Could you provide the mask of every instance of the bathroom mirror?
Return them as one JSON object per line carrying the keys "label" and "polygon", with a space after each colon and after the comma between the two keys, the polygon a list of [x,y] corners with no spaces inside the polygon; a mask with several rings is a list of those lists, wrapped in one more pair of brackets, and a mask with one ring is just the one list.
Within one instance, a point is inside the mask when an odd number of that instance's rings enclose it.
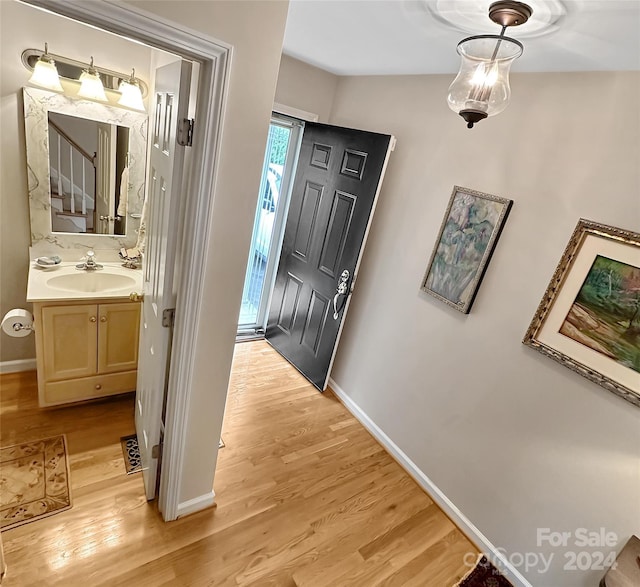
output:
{"label": "bathroom mirror", "polygon": [[126,214],[128,202],[128,172],[129,129],[126,127],[50,111],[48,115],[48,129],[50,196],[52,233],[63,233],[126,234]]}
{"label": "bathroom mirror", "polygon": [[[46,255],[57,249],[105,249],[131,247],[136,241],[144,197],[144,187],[147,137],[147,114],[33,88],[23,88],[23,95],[32,247]],[[95,139],[85,136],[82,132],[95,134]]]}

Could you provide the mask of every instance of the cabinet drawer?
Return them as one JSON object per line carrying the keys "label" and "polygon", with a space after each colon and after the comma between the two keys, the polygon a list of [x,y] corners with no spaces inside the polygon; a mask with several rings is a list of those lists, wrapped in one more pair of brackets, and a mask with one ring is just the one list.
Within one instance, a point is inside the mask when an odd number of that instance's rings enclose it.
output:
{"label": "cabinet drawer", "polygon": [[77,401],[92,399],[136,390],[137,371],[128,371],[128,372],[108,374],[70,380],[66,381],[48,382],[44,384],[44,397],[41,398],[40,405],[47,406]]}

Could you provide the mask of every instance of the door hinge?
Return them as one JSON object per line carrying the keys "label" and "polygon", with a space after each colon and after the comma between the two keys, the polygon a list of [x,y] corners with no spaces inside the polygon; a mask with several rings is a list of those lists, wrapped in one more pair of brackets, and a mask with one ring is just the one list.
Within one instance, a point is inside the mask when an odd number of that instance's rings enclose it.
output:
{"label": "door hinge", "polygon": [[153,459],[158,459],[160,455],[160,446],[161,445],[157,444],[152,447],[151,455]]}
{"label": "door hinge", "polygon": [[183,146],[187,146],[191,147],[193,140],[193,134],[195,119],[183,119],[179,122],[178,127],[177,140],[179,144]]}
{"label": "door hinge", "polygon": [[175,308],[164,309],[162,315],[162,326],[168,328],[173,327],[174,323],[175,315]]}

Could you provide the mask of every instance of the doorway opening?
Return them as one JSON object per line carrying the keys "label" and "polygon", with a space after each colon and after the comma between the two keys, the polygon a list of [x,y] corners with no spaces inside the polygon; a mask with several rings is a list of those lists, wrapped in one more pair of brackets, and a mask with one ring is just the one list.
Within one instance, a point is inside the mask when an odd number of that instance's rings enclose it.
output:
{"label": "doorway opening", "polygon": [[[153,14],[127,6],[98,3],[70,3],[63,0],[24,0],[28,4],[148,46],[153,50],[164,51],[199,66],[199,75],[190,88],[192,96],[197,96],[197,111],[183,117],[180,123],[180,145],[192,144],[191,154],[185,158],[184,167],[187,177],[180,199],[180,211],[169,219],[168,233],[172,231],[179,240],[176,263],[181,270],[171,286],[176,295],[174,314],[169,307],[166,322],[171,324],[173,332],[168,381],[164,381],[159,393],[165,392],[166,420],[163,424],[164,437],[163,466],[158,499],[158,508],[166,521],[212,504],[214,495],[206,475],[185,470],[186,445],[198,443],[198,429],[187,437],[185,431],[189,410],[193,409],[192,379],[196,370],[192,354],[204,307],[203,292],[201,286],[201,262],[210,243],[213,193],[215,195],[224,113],[224,103],[228,82],[230,47],[205,35],[199,36],[178,23],[171,23],[156,19]],[[197,499],[184,499],[182,487],[186,478],[193,480],[190,489],[205,487]],[[199,121],[194,130],[188,121],[192,117]],[[151,210],[148,227],[154,226],[154,216]],[[138,369],[145,367],[142,361]]]}
{"label": "doorway opening", "polygon": [[292,180],[295,170],[304,122],[274,113],[271,119],[259,191],[253,230],[243,289],[241,308],[238,323],[238,337],[244,340],[248,338],[259,337],[264,334],[268,307],[281,247],[283,229],[289,204]]}

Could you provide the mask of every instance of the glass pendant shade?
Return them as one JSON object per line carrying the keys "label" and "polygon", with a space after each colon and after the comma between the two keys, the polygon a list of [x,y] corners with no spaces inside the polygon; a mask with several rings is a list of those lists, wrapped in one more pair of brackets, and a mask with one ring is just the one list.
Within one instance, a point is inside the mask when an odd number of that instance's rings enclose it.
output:
{"label": "glass pendant shade", "polygon": [[117,104],[139,111],[145,111],[145,108],[140,88],[135,79],[135,70],[133,70],[130,80],[121,80],[118,91],[122,94]]}
{"label": "glass pendant shade", "polygon": [[481,35],[465,39],[458,44],[457,50],[461,57],[460,71],[449,88],[447,100],[450,108],[462,116],[467,122],[468,128],[472,128],[475,123],[486,118],[500,113],[507,107],[510,97],[509,74],[511,65],[523,52],[523,46],[513,38],[495,35]]}
{"label": "glass pendant shade", "polygon": [[108,101],[98,72],[93,66],[93,58],[91,58],[91,62],[89,68],[83,71],[79,79],[81,86],[78,92],[78,96],[97,101],[106,102]]}
{"label": "glass pendant shade", "polygon": [[33,72],[28,82],[29,84],[34,85],[58,92],[63,92],[55,62],[48,54],[48,47],[45,43],[45,52],[37,61],[34,66]]}

